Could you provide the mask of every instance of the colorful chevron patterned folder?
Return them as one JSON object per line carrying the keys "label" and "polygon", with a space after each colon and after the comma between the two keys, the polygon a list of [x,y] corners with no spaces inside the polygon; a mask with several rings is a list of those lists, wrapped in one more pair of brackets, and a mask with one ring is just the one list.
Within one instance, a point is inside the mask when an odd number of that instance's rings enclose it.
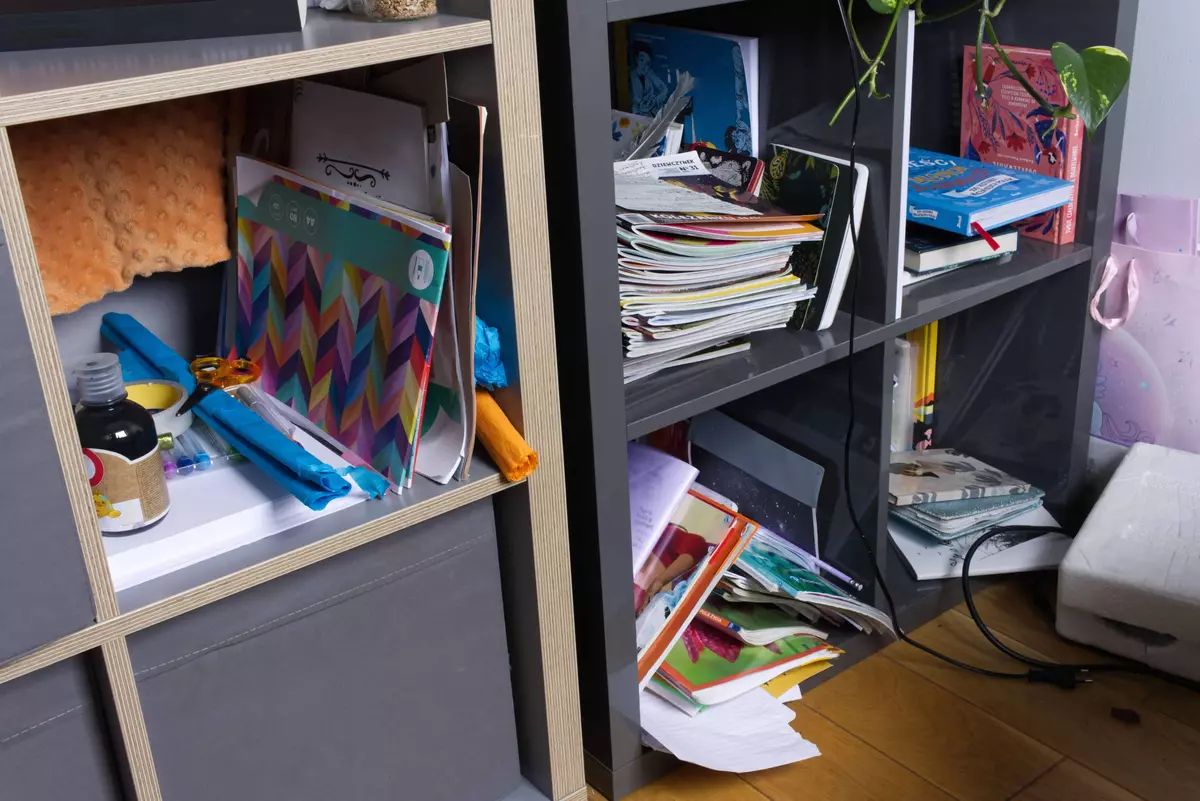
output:
{"label": "colorful chevron patterned folder", "polygon": [[448,227],[375,200],[332,189],[271,164],[246,157],[237,158],[238,237],[236,346],[239,354],[262,367],[262,389],[301,412],[398,485],[411,486],[438,308],[446,276],[451,236]]}

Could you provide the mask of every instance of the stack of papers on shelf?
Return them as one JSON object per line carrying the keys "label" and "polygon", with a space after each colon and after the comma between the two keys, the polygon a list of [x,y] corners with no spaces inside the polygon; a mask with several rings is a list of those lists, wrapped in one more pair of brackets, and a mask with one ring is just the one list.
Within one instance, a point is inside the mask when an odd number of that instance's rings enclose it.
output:
{"label": "stack of papers on shelf", "polygon": [[614,163],[622,329],[625,340],[625,379],[627,383],[670,367],[746,350],[750,345],[740,338],[754,332],[787,326],[799,303],[813,299],[817,289],[795,275],[790,265],[794,245],[822,240],[822,230],[813,224],[820,214],[790,215],[745,190],[716,179],[694,151],[675,156]]}
{"label": "stack of papers on shelf", "polygon": [[[890,488],[889,534],[913,576],[919,580],[961,576],[963,559],[973,543],[999,526],[1038,526],[1057,527],[1057,522],[1042,506],[1043,491],[1023,481],[952,449],[892,453]],[[991,575],[1057,567],[1070,541],[1061,533],[1014,532],[997,535],[982,545],[972,561],[971,575]]]}

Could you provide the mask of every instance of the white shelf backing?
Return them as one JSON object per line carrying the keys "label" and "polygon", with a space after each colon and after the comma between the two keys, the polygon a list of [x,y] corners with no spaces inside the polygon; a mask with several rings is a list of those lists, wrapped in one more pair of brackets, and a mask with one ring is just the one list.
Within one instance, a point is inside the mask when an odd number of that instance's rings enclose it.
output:
{"label": "white shelf backing", "polygon": [[217,91],[490,44],[492,24],[486,20],[443,14],[406,22],[375,22],[346,13],[312,9],[303,32],[126,45],[0,53],[0,126],[66,116]]}

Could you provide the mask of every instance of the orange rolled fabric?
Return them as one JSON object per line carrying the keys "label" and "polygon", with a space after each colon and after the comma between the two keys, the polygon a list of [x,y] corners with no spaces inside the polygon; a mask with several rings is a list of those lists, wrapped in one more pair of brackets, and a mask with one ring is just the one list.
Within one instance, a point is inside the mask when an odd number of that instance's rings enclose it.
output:
{"label": "orange rolled fabric", "polygon": [[526,478],[537,468],[538,456],[512,424],[489,392],[476,388],[476,413],[478,437],[507,480],[516,481]]}

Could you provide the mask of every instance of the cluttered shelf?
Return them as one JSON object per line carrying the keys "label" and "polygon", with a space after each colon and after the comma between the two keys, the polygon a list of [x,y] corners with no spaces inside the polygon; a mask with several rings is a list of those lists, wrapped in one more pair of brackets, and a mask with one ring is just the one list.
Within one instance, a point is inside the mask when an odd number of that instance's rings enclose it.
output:
{"label": "cluttered shelf", "polygon": [[1056,244],[1025,238],[1009,263],[999,264],[982,263],[906,287],[903,292],[901,318],[886,327],[889,335],[897,335],[935,320],[944,318],[1090,261],[1092,256],[1092,247],[1081,244]]}
{"label": "cluttered shelf", "polygon": [[0,55],[0,125],[23,123],[217,91],[490,44],[491,24],[486,20],[443,14],[411,21],[380,23],[347,15],[313,9],[302,32],[114,46],[9,52]]}
{"label": "cluttered shelf", "polygon": [[[165,563],[176,563],[190,551],[179,540],[191,540],[194,548],[209,550],[220,548],[235,526],[206,539],[196,527],[173,538],[170,530],[150,529],[140,534],[104,540],[110,566],[117,584],[119,606],[123,614],[147,607],[219,580],[261,573],[272,579],[384,536],[396,533],[490,496],[520,482],[507,482],[486,458],[476,457],[468,480],[441,485],[419,476],[403,494],[387,493],[383,498],[339,507],[321,517],[306,515],[302,521],[271,536],[255,538],[251,531],[239,538],[244,544],[213,556],[192,553],[199,561],[136,584],[128,583],[162,568]],[[188,479],[195,483],[189,496],[200,503],[228,471],[217,471],[207,477]],[[171,497],[176,508],[188,500],[178,492]],[[257,575],[250,583],[261,583],[265,578]]]}
{"label": "cluttered shelf", "polygon": [[608,21],[613,22],[676,12],[711,6],[733,3],[740,0],[607,0],[606,4]]}
{"label": "cluttered shelf", "polygon": [[[850,315],[839,311],[831,328],[823,331],[797,330],[775,330],[756,333],[749,338],[752,345],[748,351],[719,359],[672,369],[626,384],[626,401],[627,437],[633,439],[670,424],[688,418],[845,357],[849,351]],[[875,335],[880,325],[858,317],[855,323],[856,352],[861,347],[857,342],[861,337]],[[880,342],[887,337],[875,336]]]}

